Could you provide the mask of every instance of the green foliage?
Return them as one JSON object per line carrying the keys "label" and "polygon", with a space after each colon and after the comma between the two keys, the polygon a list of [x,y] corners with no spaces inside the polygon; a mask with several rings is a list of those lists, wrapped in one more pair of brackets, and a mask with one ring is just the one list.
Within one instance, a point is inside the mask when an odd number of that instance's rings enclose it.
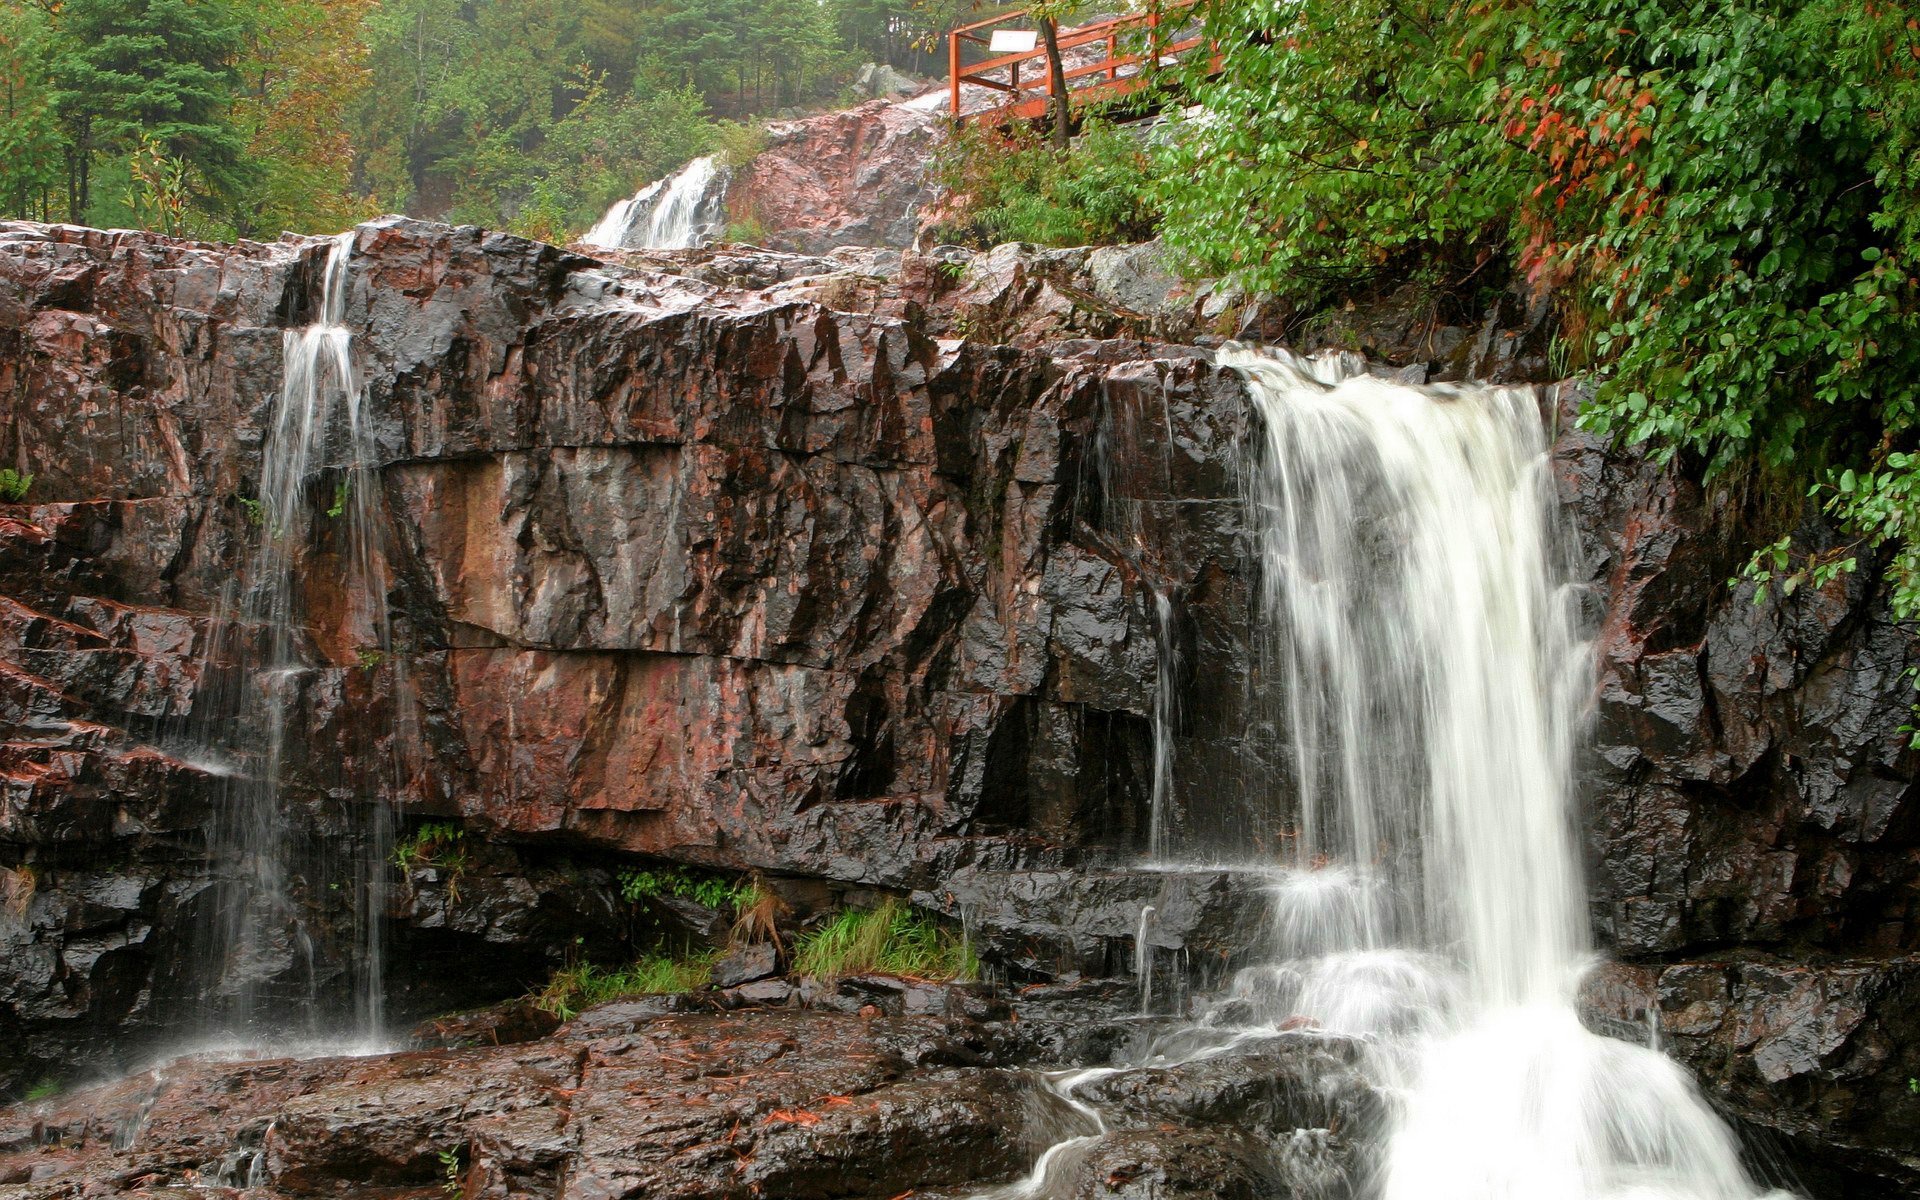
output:
{"label": "green foliage", "polygon": [[6,162],[6,171],[0,177],[0,214],[43,221],[59,219],[65,210],[66,164],[57,110],[58,96],[52,72],[54,58],[52,25],[45,10],[35,5],[0,3],[0,162]]}
{"label": "green foliage", "polygon": [[12,468],[0,468],[0,500],[12,503],[25,502],[34,481],[34,475],[30,473],[22,473]]}
{"label": "green foliage", "polygon": [[[1223,54],[1219,77],[1191,81],[1207,117],[1186,123],[1159,163],[1167,239],[1195,264],[1308,307],[1404,276],[1418,263],[1458,290],[1511,271],[1556,294],[1568,343],[1589,357],[1598,388],[1582,422],[1663,459],[1681,453],[1708,475],[1745,463],[1813,485],[1835,519],[1867,548],[1889,542],[1899,613],[1920,610],[1912,501],[1920,385],[1920,132],[1920,25],[1910,4],[1829,0],[1719,4],[1601,0],[1476,5],[1428,0],[1383,9],[1339,0],[1306,0],[1279,10],[1254,0],[1214,0],[1206,18]],[[1797,567],[1809,583],[1861,560],[1852,548]],[[1753,570],[1779,577],[1786,565],[1770,546]]]}
{"label": "green foliage", "polygon": [[263,502],[256,499],[240,496],[234,497],[241,507],[248,524],[256,528],[263,527],[265,523],[265,506]]}
{"label": "green foliage", "polygon": [[461,1181],[462,1171],[462,1156],[459,1148],[443,1148],[437,1152],[437,1158],[441,1166],[443,1179],[441,1190],[445,1194],[454,1198],[464,1195],[464,1188]]}
{"label": "green foliage", "polygon": [[985,247],[1011,240],[1065,246],[1144,240],[1152,236],[1159,216],[1149,179],[1148,154],[1134,138],[1104,122],[1090,119],[1065,154],[1053,149],[1040,133],[1024,125],[1006,133],[969,126],[958,130],[940,149],[934,163],[934,179],[951,195],[954,213],[935,234],[942,240]]}
{"label": "green foliage", "polygon": [[234,7],[223,0],[67,0],[52,19],[51,74],[56,86],[55,111],[68,148],[69,204],[73,216],[99,221],[114,210],[96,211],[95,204],[116,199],[91,190],[93,156],[131,160],[152,145],[161,159],[180,163],[178,186],[200,212],[215,213],[234,206],[251,177],[242,136],[229,119],[237,79],[232,64],[242,47],[242,23]]}
{"label": "green foliage", "polygon": [[619,872],[618,879],[623,898],[634,903],[659,895],[672,895],[692,900],[708,908],[730,915],[755,904],[761,895],[752,880],[734,879],[711,873],[690,871],[685,868],[673,867],[659,870],[627,869]]}
{"label": "green foliage", "polygon": [[56,1078],[48,1077],[42,1079],[30,1087],[25,1094],[25,1101],[32,1102],[49,1099],[60,1094],[63,1088],[60,1082]]}
{"label": "green foliage", "polygon": [[936,921],[891,898],[874,910],[842,910],[820,927],[797,938],[793,962],[795,973],[826,981],[869,971],[917,978],[971,980],[979,975],[979,962],[966,939]]}
{"label": "green foliage", "polygon": [[386,661],[387,655],[383,650],[376,648],[362,648],[357,651],[357,664],[363,672],[371,673]]}
{"label": "green foliage", "polygon": [[533,997],[538,1007],[566,1021],[585,1008],[632,996],[682,994],[708,985],[716,956],[712,950],[678,955],[654,954],[641,957],[624,968],[605,969],[586,961],[559,971]]}
{"label": "green foliage", "polygon": [[939,63],[933,36],[969,7],[965,0],[566,0],[63,0],[0,0],[0,215],[148,227],[209,238],[334,229],[386,210],[477,222],[559,242],[579,234],[615,200],[716,146],[734,162],[751,157],[753,133],[715,123],[709,110],[735,117],[823,101],[836,95],[864,55],[926,70]]}
{"label": "green foliage", "polygon": [[840,41],[831,7],[816,0],[677,0],[655,7],[636,33],[636,52],[642,75],[697,88],[714,107],[741,113],[780,108],[832,97],[840,80],[856,63]]}
{"label": "green foliage", "polygon": [[403,872],[425,867],[436,867],[456,874],[466,866],[465,852],[461,845],[465,832],[451,822],[429,822],[398,842],[391,852],[390,861]]}
{"label": "green foliage", "polygon": [[766,130],[754,122],[720,122],[714,132],[713,144],[715,153],[724,166],[736,170],[745,167],[766,149]]}

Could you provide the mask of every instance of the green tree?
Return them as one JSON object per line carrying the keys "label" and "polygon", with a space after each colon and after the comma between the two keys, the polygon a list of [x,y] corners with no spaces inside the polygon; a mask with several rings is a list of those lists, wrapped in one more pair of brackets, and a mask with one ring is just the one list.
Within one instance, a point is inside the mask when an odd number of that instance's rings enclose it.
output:
{"label": "green tree", "polygon": [[95,158],[105,155],[130,160],[149,140],[189,167],[204,186],[195,202],[211,211],[238,201],[251,177],[245,162],[245,138],[232,122],[234,60],[242,46],[242,23],[223,0],[68,0],[57,9],[50,60],[57,93],[55,108],[65,141],[69,217],[84,220],[93,204],[92,175]]}
{"label": "green tree", "polygon": [[369,83],[362,23],[375,0],[239,0],[245,33],[237,66],[238,90],[233,121],[246,139],[246,157],[256,170],[244,205],[234,211],[235,230],[242,235],[285,229],[306,232],[337,230],[371,214],[367,204],[353,195],[353,131],[348,117]]}
{"label": "green tree", "polygon": [[56,114],[57,93],[49,72],[51,32],[44,10],[8,1],[0,6],[0,162],[5,162],[4,186],[0,186],[0,213],[17,218],[48,220],[55,216],[55,193],[63,187],[64,149]]}

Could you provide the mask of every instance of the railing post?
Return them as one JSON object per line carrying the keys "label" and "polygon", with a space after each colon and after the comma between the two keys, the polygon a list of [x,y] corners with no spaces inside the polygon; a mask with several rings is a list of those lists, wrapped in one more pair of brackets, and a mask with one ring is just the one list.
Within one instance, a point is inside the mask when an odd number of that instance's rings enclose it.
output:
{"label": "railing post", "polygon": [[1118,46],[1118,32],[1109,34],[1107,41],[1108,65],[1107,75],[1110,83],[1117,82],[1118,76],[1117,52]]}
{"label": "railing post", "polygon": [[949,33],[950,99],[950,111],[953,118],[957,120],[961,117],[961,66],[960,35],[957,30]]}

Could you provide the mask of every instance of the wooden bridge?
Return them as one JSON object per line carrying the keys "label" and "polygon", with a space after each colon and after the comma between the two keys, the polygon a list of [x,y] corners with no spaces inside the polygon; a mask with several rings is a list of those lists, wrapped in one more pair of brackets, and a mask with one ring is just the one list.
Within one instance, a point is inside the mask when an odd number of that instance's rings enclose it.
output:
{"label": "wooden bridge", "polygon": [[[1033,20],[1024,9],[958,28],[949,34],[950,110],[955,121],[996,125],[1041,119],[1049,112],[1052,95],[1046,52]],[[1168,65],[1202,44],[1194,2],[1155,6],[1148,11],[1095,21],[1076,28],[1059,30],[1057,35],[1070,107],[1122,97],[1148,86],[1155,65]],[[999,92],[999,102],[968,112],[962,89],[971,86]],[[966,55],[985,52],[986,58],[967,64]]]}

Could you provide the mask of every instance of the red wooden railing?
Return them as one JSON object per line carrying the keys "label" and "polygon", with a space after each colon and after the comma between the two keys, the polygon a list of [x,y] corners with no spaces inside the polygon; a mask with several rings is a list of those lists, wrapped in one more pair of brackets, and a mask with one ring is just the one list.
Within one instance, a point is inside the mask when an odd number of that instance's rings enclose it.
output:
{"label": "red wooden railing", "polygon": [[[1192,2],[1155,5],[1150,11],[1106,19],[1058,32],[1057,41],[1063,59],[1085,58],[1073,52],[1092,45],[1099,58],[1069,66],[1064,73],[1070,106],[1124,96],[1148,85],[1151,65],[1168,63],[1202,44]],[[950,110],[956,121],[998,124],[1042,118],[1049,110],[1052,94],[1044,44],[1037,36],[1034,49],[994,55],[968,65],[963,60],[968,48],[990,46],[990,30],[999,26],[1037,28],[1026,11],[1017,11],[955,29],[949,34]],[[977,86],[1005,94],[1003,102],[969,113],[964,111],[963,86]],[[1005,78],[990,77],[1004,72]]]}

